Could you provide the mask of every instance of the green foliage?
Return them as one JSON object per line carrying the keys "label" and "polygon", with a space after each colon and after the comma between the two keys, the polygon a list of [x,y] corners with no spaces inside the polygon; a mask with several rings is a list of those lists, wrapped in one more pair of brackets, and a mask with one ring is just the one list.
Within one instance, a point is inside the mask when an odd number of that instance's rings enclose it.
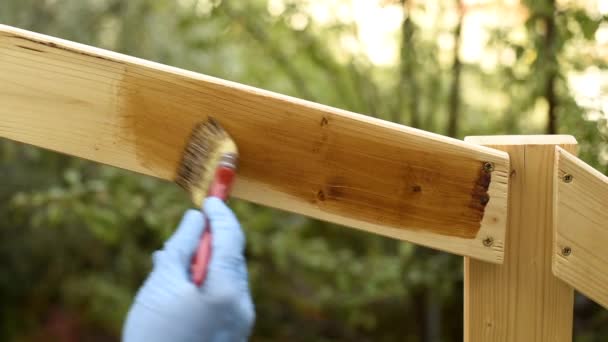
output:
{"label": "green foliage", "polygon": [[[344,51],[341,40],[356,36],[357,28],[350,20],[317,23],[309,12],[308,1],[285,0],[274,10],[266,1],[172,0],[5,0],[0,3],[0,22],[97,46],[346,109],[442,133],[448,132],[448,116],[458,112],[458,135],[546,133],[548,108],[555,109],[558,132],[577,136],[581,158],[606,173],[608,161],[608,115],[599,108],[581,105],[568,81],[569,74],[593,67],[606,69],[606,61],[575,49],[583,44],[591,44],[604,19],[573,3],[557,8],[550,2],[527,1],[530,15],[515,26],[498,26],[491,33],[486,47],[495,53],[514,56],[489,68],[479,63],[463,62],[459,81],[454,88],[453,51],[444,51],[437,43],[439,37],[456,35],[455,8],[440,1],[419,2],[404,7],[410,20],[403,36],[394,37],[401,49],[396,62],[390,65],[375,65],[363,51]],[[0,276],[0,340],[76,340],[117,340],[125,314],[138,287],[150,270],[150,255],[171,233],[190,200],[176,186],[147,177],[7,141],[0,141],[0,256],[4,266]],[[257,318],[253,340],[460,341],[462,334],[462,258],[235,200],[230,201],[247,233],[247,255]],[[598,341],[608,339],[607,314],[582,297],[577,298],[576,333],[579,341]],[[553,36],[546,35],[549,22],[556,24]],[[308,24],[294,26],[294,17]],[[450,101],[455,90],[459,101]]]}

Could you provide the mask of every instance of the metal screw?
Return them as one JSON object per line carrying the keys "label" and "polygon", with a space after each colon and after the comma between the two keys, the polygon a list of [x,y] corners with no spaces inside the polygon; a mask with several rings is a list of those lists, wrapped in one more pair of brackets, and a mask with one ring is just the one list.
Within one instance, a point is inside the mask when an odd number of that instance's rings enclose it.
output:
{"label": "metal screw", "polygon": [[489,173],[490,172],[494,171],[494,164],[491,162],[484,162],[483,167],[484,171]]}
{"label": "metal screw", "polygon": [[564,174],[563,179],[563,180],[565,183],[569,183],[573,181],[573,175],[569,174]]}
{"label": "metal screw", "polygon": [[494,242],[492,237],[487,237],[487,238],[483,240],[483,245],[487,247],[491,247],[493,245],[493,241]]}
{"label": "metal screw", "polygon": [[570,247],[567,246],[562,248],[562,255],[567,257],[568,256],[570,255],[572,251]]}

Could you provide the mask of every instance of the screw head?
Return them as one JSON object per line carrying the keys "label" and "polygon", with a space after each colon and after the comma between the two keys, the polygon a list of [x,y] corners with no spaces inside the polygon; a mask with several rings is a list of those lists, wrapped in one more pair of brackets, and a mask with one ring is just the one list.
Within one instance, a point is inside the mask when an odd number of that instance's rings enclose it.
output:
{"label": "screw head", "polygon": [[563,180],[565,183],[569,183],[573,181],[573,175],[569,174],[564,174],[563,179]]}
{"label": "screw head", "polygon": [[493,245],[493,241],[494,242],[492,237],[487,237],[482,241],[484,246],[489,247],[491,247]]}
{"label": "screw head", "polygon": [[566,246],[564,247],[563,247],[561,252],[563,256],[568,256],[570,255],[572,251],[570,247]]}
{"label": "screw head", "polygon": [[483,170],[488,173],[494,171],[494,164],[491,162],[484,162],[483,166]]}

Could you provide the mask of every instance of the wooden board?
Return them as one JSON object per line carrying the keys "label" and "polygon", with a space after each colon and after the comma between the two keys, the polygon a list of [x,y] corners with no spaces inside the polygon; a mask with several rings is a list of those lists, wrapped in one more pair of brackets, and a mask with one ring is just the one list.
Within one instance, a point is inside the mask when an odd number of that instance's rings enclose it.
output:
{"label": "wooden board", "polygon": [[[187,71],[6,26],[0,28],[0,136],[172,181],[185,144],[194,125],[212,115],[236,140],[241,153],[239,173],[233,195],[253,202],[483,260],[498,263],[502,261],[506,214],[508,157],[505,153],[384,121]],[[481,241],[491,236],[495,242],[492,247],[485,247]],[[493,163],[494,171],[490,173],[484,171],[485,162]]]}
{"label": "wooden board", "polygon": [[553,271],[555,275],[604,307],[608,309],[608,178],[562,148],[557,148],[556,153],[554,178],[556,190],[554,195],[555,207],[554,234],[555,240],[553,252]]}
{"label": "wooden board", "polygon": [[511,158],[509,213],[504,265],[492,265],[465,257],[464,332],[466,342],[530,341],[541,342],[572,341],[573,299],[573,289],[551,273],[552,238],[553,162],[555,145],[559,145],[571,151],[575,149],[576,141],[572,136],[498,136],[494,137],[467,137],[465,141],[479,143],[508,152]]}

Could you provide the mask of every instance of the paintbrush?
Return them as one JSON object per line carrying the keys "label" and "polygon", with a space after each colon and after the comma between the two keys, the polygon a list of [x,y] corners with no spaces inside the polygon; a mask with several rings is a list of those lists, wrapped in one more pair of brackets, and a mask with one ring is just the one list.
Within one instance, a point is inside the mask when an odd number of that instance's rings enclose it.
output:
{"label": "paintbrush", "polygon": [[[218,197],[225,201],[228,197],[235,177],[238,154],[237,146],[225,130],[214,120],[214,119],[209,118],[207,122],[200,123],[195,126],[188,141],[177,171],[176,183],[190,193],[192,201],[200,208],[205,198],[211,196]],[[208,264],[211,256],[211,241],[212,235],[210,223],[206,216],[206,226],[192,259],[190,268],[192,280],[197,286],[201,285],[206,277]]]}

